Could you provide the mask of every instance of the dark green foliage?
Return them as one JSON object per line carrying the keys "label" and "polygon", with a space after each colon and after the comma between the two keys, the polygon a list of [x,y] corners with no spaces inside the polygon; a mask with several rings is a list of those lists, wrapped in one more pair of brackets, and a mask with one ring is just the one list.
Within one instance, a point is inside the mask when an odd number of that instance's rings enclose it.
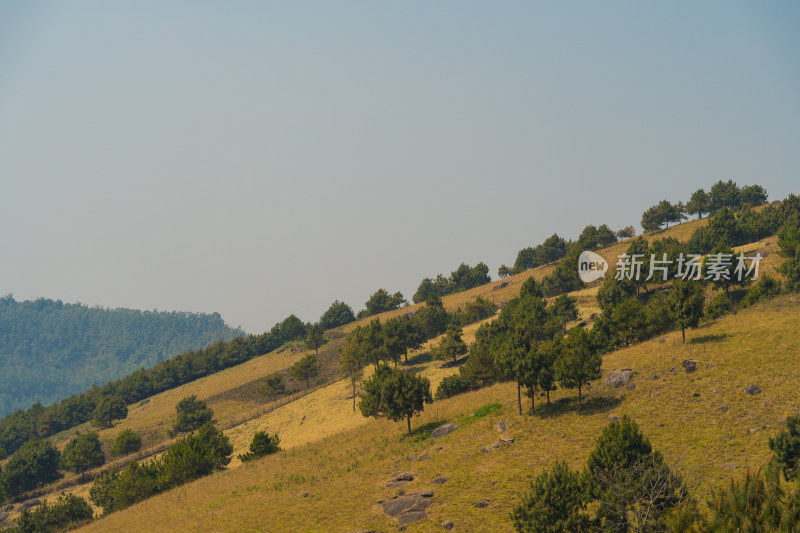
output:
{"label": "dark green foliage", "polygon": [[593,349],[589,334],[585,329],[578,327],[570,330],[565,340],[559,343],[558,357],[555,361],[555,375],[563,388],[578,388],[579,408],[582,409],[582,389],[588,382],[601,378],[600,370],[602,362],[600,355]]}
{"label": "dark green foliage", "polygon": [[427,300],[431,298],[440,297],[450,294],[463,291],[491,282],[491,278],[488,273],[488,266],[481,262],[473,267],[463,263],[446,278],[440,273],[435,279],[427,278],[423,279],[412,299],[414,303],[419,303]]}
{"label": "dark green foliage", "polygon": [[675,324],[681,328],[682,336],[682,340],[685,344],[685,329],[688,327],[696,327],[703,315],[704,301],[704,291],[700,282],[691,280],[685,280],[677,279],[670,290],[668,298],[670,314]]}
{"label": "dark green foliage", "polygon": [[791,291],[796,291],[800,290],[800,229],[795,225],[785,225],[779,233],[779,237],[780,255],[784,258],[784,262],[778,269],[786,278],[786,288]]}
{"label": "dark green foliage", "polygon": [[587,468],[592,477],[597,478],[604,474],[608,474],[619,467],[624,468],[638,462],[652,454],[652,447],[648,439],[639,429],[638,425],[625,414],[620,420],[613,421],[605,428],[596,442],[594,450],[590,453],[587,463]]}
{"label": "dark green foliage", "polygon": [[230,456],[233,450],[232,446],[228,438],[209,421],[202,426],[197,434],[192,433],[169,447],[159,461],[158,485],[163,490],[176,486],[209,474],[216,470],[220,470],[230,462]]}
{"label": "dark green foliage", "polygon": [[633,238],[635,235],[635,228],[632,226],[628,226],[616,232],[616,236],[620,239],[624,239]]}
{"label": "dark green foliage", "polygon": [[769,438],[769,447],[773,451],[776,464],[780,467],[786,480],[789,481],[797,479],[800,471],[800,415],[787,417],[786,422],[786,428],[776,435]]}
{"label": "dark green foliage", "polygon": [[308,348],[314,350],[317,354],[319,349],[325,342],[324,335],[324,331],[321,325],[316,324],[308,328],[305,339],[305,343]]}
{"label": "dark green foliage", "polygon": [[359,407],[364,416],[385,417],[395,421],[405,418],[407,422],[408,432],[411,435],[411,416],[424,410],[424,403],[432,402],[429,379],[393,369],[384,365],[380,365],[373,376],[365,382]]}
{"label": "dark green foliage", "polygon": [[286,341],[291,341],[301,339],[305,337],[307,333],[307,327],[298,317],[293,314],[284,319],[285,320],[278,325],[280,336]]}
{"label": "dark green foliage", "polygon": [[543,289],[546,296],[551,297],[576,290],[581,289],[584,285],[578,274],[578,260],[581,250],[579,246],[574,245],[569,247],[565,255],[559,262],[554,271],[542,280]]}
{"label": "dark green foliage", "polygon": [[105,462],[105,456],[97,431],[80,434],[66,444],[61,454],[61,466],[66,470],[78,473],[82,473],[92,468],[102,466]]}
{"label": "dark green foliage", "polygon": [[344,344],[340,350],[340,368],[350,382],[352,388],[353,410],[355,412],[356,404],[356,386],[363,374],[363,369],[366,364],[365,356],[357,336],[351,334],[345,340]]}
{"label": "dark green foliage", "polygon": [[266,376],[260,389],[261,394],[268,398],[273,398],[282,394],[285,392],[286,388],[282,373],[278,372]]}
{"label": "dark green foliage", "polygon": [[603,312],[610,312],[620,303],[624,300],[633,296],[636,294],[636,287],[632,281],[627,279],[617,279],[616,276],[608,276],[598,291],[597,298],[598,304]]}
{"label": "dark green foliage", "polygon": [[123,399],[117,396],[105,396],[99,402],[94,412],[93,421],[96,426],[102,428],[111,428],[114,420],[126,419],[128,412],[127,405]]}
{"label": "dark green foliage", "polygon": [[710,199],[708,194],[703,189],[699,189],[694,192],[685,207],[686,213],[690,215],[697,215],[698,220],[702,218],[704,214],[709,212],[710,208]]}
{"label": "dark green foliage", "polygon": [[669,227],[669,223],[678,223],[685,218],[684,212],[684,207],[682,203],[672,204],[667,200],[663,200],[658,204],[647,209],[642,215],[641,224],[645,231],[657,231],[663,226]]}
{"label": "dark green foliage", "polygon": [[[27,440],[34,436],[50,436],[93,419],[96,406],[104,397],[121,396],[126,403],[130,404],[161,392],[210,374],[242,363],[252,358],[277,349],[286,342],[293,340],[285,335],[294,335],[298,320],[291,318],[277,324],[268,332],[257,336],[237,337],[228,342],[217,342],[201,350],[191,351],[161,362],[149,370],[139,370],[122,379],[107,384],[102,387],[94,387],[88,392],[72,396],[46,408],[37,403],[27,410],[19,410],[5,417],[0,423],[0,448],[11,454]],[[5,297],[5,303],[11,298]]]}
{"label": "dark green foliage", "polygon": [[321,317],[319,322],[322,327],[326,330],[335,328],[349,323],[355,321],[355,316],[351,307],[345,303],[337,300],[336,299]]}
{"label": "dark green foliage", "polygon": [[432,298],[427,300],[425,306],[421,307],[414,316],[415,321],[416,321],[424,339],[430,339],[444,333],[450,320],[450,316],[446,311],[440,298]]}
{"label": "dark green foliage", "polygon": [[446,376],[439,384],[436,390],[435,397],[436,400],[446,399],[471,390],[475,388],[472,381],[457,374],[457,375]]}
{"label": "dark green foliage", "polygon": [[709,302],[705,309],[705,319],[713,320],[725,315],[732,311],[733,305],[728,295],[720,293]]}
{"label": "dark green foliage", "polygon": [[[31,406],[36,399],[47,404],[88,389],[95,383],[104,383],[121,377],[143,367],[151,367],[170,356],[207,345],[220,339],[227,340],[244,334],[241,330],[228,327],[219,314],[143,311],[124,309],[112,309],[65,303],[42,298],[32,301],[17,302],[9,295],[0,299],[0,372],[0,416],[4,416],[16,409]],[[9,454],[20,445],[8,447],[0,442]]]}
{"label": "dark green foliage", "polygon": [[752,286],[743,299],[740,304],[741,307],[748,307],[773,298],[780,294],[781,290],[781,285],[780,281],[766,274],[760,276],[758,281]]}
{"label": "dark green foliage", "polygon": [[229,463],[233,448],[228,438],[208,421],[197,434],[192,433],[170,446],[161,458],[145,464],[132,461],[119,473],[104,472],[97,477],[90,490],[90,499],[107,513],[123,509],[158,493],[222,469]]}
{"label": "dark green foliage", "polygon": [[25,510],[21,513],[17,521],[17,526],[13,531],[20,533],[52,533],[69,529],[79,524],[92,520],[94,515],[93,510],[86,500],[73,494],[60,495],[55,503],[50,504],[44,502],[31,511]]}
{"label": "dark green foliage", "polygon": [[564,332],[566,332],[566,324],[578,318],[577,300],[565,294],[564,294],[554,299],[550,307],[550,311],[555,319],[563,325]]}
{"label": "dark green foliage", "polygon": [[238,456],[242,462],[247,462],[281,451],[279,446],[280,440],[277,434],[270,435],[266,432],[257,432],[254,436],[249,449],[249,452]]}
{"label": "dark green foliage", "polygon": [[467,303],[454,314],[453,320],[460,325],[465,326],[488,318],[495,314],[497,308],[493,303],[486,299],[480,296]]}
{"label": "dark green foliage", "polygon": [[571,471],[566,463],[558,461],[551,470],[538,475],[531,485],[531,490],[523,496],[522,502],[514,508],[511,514],[515,529],[520,532],[541,533],[577,533],[590,531],[591,521],[586,511],[587,504],[590,500],[583,478],[579,473]]}
{"label": "dark green foliage", "polygon": [[460,367],[460,376],[477,386],[487,386],[501,379],[502,377],[495,362],[495,351],[490,344],[475,342],[470,347],[469,354],[465,363]]}
{"label": "dark green foliage", "polygon": [[712,214],[716,213],[723,209],[735,209],[741,205],[740,190],[736,183],[731,180],[724,182],[721,180],[712,185],[709,193],[710,209]]}
{"label": "dark green foliage", "polygon": [[412,316],[404,315],[387,320],[382,326],[381,331],[383,339],[383,345],[388,356],[396,365],[401,355],[405,357],[405,361],[408,362],[408,351],[418,348],[423,340],[423,334],[418,322]]}
{"label": "dark green foliage", "polygon": [[449,325],[445,336],[439,344],[439,345],[432,349],[431,352],[434,359],[441,360],[451,359],[455,362],[459,356],[466,354],[468,349],[461,337],[463,332],[460,326],[453,324]]}
{"label": "dark green foliage", "polygon": [[177,418],[174,428],[175,433],[189,432],[195,430],[212,421],[213,417],[213,412],[204,401],[197,399],[196,395],[191,395],[183,398],[176,406]]}
{"label": "dark green foliage", "polygon": [[372,295],[370,297],[365,304],[366,309],[359,313],[358,318],[361,318],[400,308],[406,301],[400,292],[390,295],[385,289],[381,288]]}
{"label": "dark green foliage", "polygon": [[317,361],[317,356],[314,354],[307,354],[290,368],[290,372],[293,378],[298,381],[305,381],[308,389],[310,386],[310,378],[318,376],[319,367]]}
{"label": "dark green foliage", "polygon": [[137,452],[142,448],[142,438],[131,429],[124,429],[117,437],[110,451],[112,456],[122,456]]}
{"label": "dark green foliage", "polygon": [[503,273],[508,275],[520,273],[526,270],[554,262],[562,258],[566,254],[567,246],[567,242],[556,234],[554,234],[541,244],[534,247],[525,248],[519,251],[513,267],[511,268],[506,267]]}
{"label": "dark green foliage", "polygon": [[7,494],[11,497],[16,497],[39,486],[54,482],[62,476],[58,472],[60,461],[60,453],[49,441],[35,438],[26,442],[9,460],[4,467],[3,478]]}
{"label": "dark green foliage", "polygon": [[780,482],[780,469],[776,463],[770,461],[764,473],[760,470],[753,474],[748,471],[741,481],[732,480],[730,484],[715,491],[712,500],[708,502],[711,514],[706,530],[717,532],[757,532],[778,531],[795,532],[800,524],[800,491],[796,487],[793,494],[787,494]]}

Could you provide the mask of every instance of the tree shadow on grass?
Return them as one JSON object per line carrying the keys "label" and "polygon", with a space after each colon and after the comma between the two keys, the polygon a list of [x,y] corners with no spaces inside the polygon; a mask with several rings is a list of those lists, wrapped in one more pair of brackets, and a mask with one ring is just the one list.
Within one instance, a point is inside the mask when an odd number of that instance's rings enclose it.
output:
{"label": "tree shadow on grass", "polygon": [[409,358],[407,362],[400,363],[405,366],[412,366],[429,362],[433,360],[433,358],[430,351],[426,351]]}
{"label": "tree shadow on grass", "polygon": [[458,367],[462,365],[466,362],[468,356],[464,356],[464,357],[454,360],[456,361],[450,360],[447,361],[441,365],[441,368],[451,368]]}
{"label": "tree shadow on grass", "polygon": [[432,431],[446,422],[442,420],[436,420],[414,428],[412,420],[412,432],[410,436],[408,433],[403,433],[399,440],[402,441],[409,439],[415,442],[421,441],[429,439]]}
{"label": "tree shadow on grass", "polygon": [[561,398],[548,405],[544,402],[536,407],[535,414],[543,418],[553,418],[567,413],[576,412],[583,415],[589,415],[606,412],[615,409],[622,401],[616,397],[594,396],[590,397],[584,397],[582,408],[579,410],[577,395],[573,397]]}
{"label": "tree shadow on grass", "polygon": [[719,342],[724,340],[730,336],[725,333],[720,334],[712,334],[695,337],[689,339],[688,344],[702,344],[714,342]]}

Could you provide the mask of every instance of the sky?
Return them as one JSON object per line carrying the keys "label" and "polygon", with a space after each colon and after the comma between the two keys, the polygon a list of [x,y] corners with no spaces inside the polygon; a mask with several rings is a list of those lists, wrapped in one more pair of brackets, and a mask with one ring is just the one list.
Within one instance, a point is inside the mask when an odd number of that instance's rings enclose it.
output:
{"label": "sky", "polygon": [[0,4],[0,292],[21,300],[43,297],[100,306],[219,313],[230,324],[258,334],[292,313],[311,323],[337,298],[359,310],[378,287],[410,298],[423,278],[451,272],[461,263],[486,262],[494,279],[500,264],[512,264],[519,249],[539,243],[554,232],[574,239],[585,225],[638,226],[643,209],[663,199],[686,201],[693,191],[721,179],[765,186],[772,201],[800,191],[800,5],[790,2],[385,2],[47,2],[11,1]]}

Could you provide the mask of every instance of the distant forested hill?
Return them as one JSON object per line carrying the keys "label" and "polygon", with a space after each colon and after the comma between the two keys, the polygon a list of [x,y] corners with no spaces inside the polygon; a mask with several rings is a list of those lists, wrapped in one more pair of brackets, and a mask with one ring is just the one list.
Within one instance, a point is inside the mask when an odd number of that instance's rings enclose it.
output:
{"label": "distant forested hill", "polygon": [[18,408],[25,408],[38,401],[46,405],[70,395],[89,389],[94,382],[100,385],[128,374],[140,368],[151,367],[160,361],[176,354],[199,348],[218,340],[229,340],[245,333],[226,325],[219,314],[145,311],[126,309],[108,309],[45,299],[17,302],[10,295],[0,298],[0,417]]}

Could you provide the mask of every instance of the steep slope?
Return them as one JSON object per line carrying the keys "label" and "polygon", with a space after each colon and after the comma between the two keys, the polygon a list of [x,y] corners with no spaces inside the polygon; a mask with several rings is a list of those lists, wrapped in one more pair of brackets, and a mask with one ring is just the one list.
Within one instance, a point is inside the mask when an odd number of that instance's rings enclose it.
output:
{"label": "steep slope", "polygon": [[[408,526],[408,531],[438,531],[443,520],[452,520],[460,531],[512,531],[508,513],[528,486],[529,480],[555,459],[564,459],[579,468],[608,418],[628,414],[638,421],[653,443],[704,495],[708,488],[765,463],[768,456],[767,439],[788,415],[800,411],[794,387],[800,377],[800,335],[795,328],[800,311],[800,295],[785,296],[691,331],[688,344],[681,344],[678,332],[604,356],[603,369],[633,368],[635,389],[612,389],[598,382],[588,393],[589,401],[583,412],[576,411],[574,390],[553,393],[553,408],[540,408],[536,415],[516,415],[514,387],[502,384],[432,404],[415,422],[416,438],[404,437],[402,425],[380,420],[365,421],[350,411],[354,426],[343,425],[336,417],[295,419],[282,430],[289,440],[304,424],[314,424],[317,433],[330,435],[304,445],[296,445],[274,456],[202,479],[101,519],[83,529],[87,531],[181,530],[218,531],[349,531],[361,529],[393,531],[398,521],[383,514],[377,502],[391,498],[399,490],[386,488],[386,483],[399,472],[411,471],[416,479],[404,488],[407,493],[434,489],[433,504],[427,509],[428,518]],[[442,439],[431,440],[426,433],[438,424],[454,420],[461,428]],[[341,416],[352,407],[337,382],[313,394],[339,396]],[[505,419],[514,444],[491,447],[498,439],[496,423]],[[503,406],[485,418],[470,416],[478,407],[495,402]],[[688,357],[698,361],[698,370],[688,375],[679,363]],[[434,375],[442,371],[440,362],[425,362],[423,372]],[[743,390],[751,382],[764,392],[753,397]],[[440,474],[450,480],[444,485],[430,484]],[[489,501],[487,508],[474,506],[483,498]]]}

